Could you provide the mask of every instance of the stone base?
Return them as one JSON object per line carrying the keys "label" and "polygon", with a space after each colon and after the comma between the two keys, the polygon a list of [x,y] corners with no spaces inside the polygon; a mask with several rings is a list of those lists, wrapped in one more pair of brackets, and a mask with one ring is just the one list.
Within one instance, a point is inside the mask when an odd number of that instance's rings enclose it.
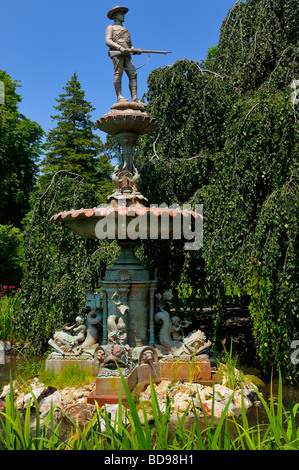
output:
{"label": "stone base", "polygon": [[[179,361],[161,361],[150,364],[144,364],[138,365],[124,378],[131,392],[135,389],[137,394],[141,393],[150,383],[150,378],[154,384],[163,380],[187,382],[199,383],[203,385],[212,385],[219,382],[219,378],[211,368],[209,359],[204,356],[203,360],[199,360],[195,362]],[[88,397],[87,402],[90,403],[96,402],[101,406],[105,404],[115,404],[119,402],[120,395],[122,402],[126,401],[125,391],[123,387],[121,377],[100,377],[98,376],[96,380],[96,387],[94,392]]]}
{"label": "stone base", "polygon": [[130,110],[135,111],[139,111],[144,112],[146,109],[147,104],[140,102],[142,101],[134,102],[127,100],[122,100],[115,103],[111,106],[111,110],[116,109],[116,110],[125,111]]}
{"label": "stone base", "polygon": [[[87,403],[92,403],[97,402],[99,406],[106,404],[115,404],[119,403],[119,399],[121,396],[121,401],[124,402],[126,401],[126,396],[125,391],[123,387],[122,378],[119,376],[111,376],[109,377],[97,377],[96,382],[96,386],[95,390],[87,399]],[[123,377],[128,386],[130,391],[132,391],[136,384],[138,379],[137,376],[137,368],[135,368],[127,377]]]}
{"label": "stone base", "polygon": [[57,374],[59,373],[61,369],[65,368],[70,365],[74,365],[84,369],[88,369],[95,374],[98,374],[99,368],[99,363],[97,363],[93,360],[83,358],[79,359],[78,356],[73,358],[68,357],[52,358],[50,357],[46,360],[45,367],[46,370],[53,371]]}

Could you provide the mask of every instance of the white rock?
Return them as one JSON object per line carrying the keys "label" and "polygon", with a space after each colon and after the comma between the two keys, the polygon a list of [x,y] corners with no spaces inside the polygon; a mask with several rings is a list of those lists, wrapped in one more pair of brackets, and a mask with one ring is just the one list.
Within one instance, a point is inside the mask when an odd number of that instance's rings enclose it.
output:
{"label": "white rock", "polygon": [[51,403],[53,407],[53,408],[62,406],[62,398],[60,392],[56,390],[54,393],[48,396],[43,399],[42,400],[39,405],[39,409],[42,416],[44,416],[49,412],[51,408]]}
{"label": "white rock", "polygon": [[7,395],[11,394],[10,393],[10,384],[4,386],[1,394],[0,399],[5,399]]}
{"label": "white rock", "polygon": [[40,383],[36,383],[36,385],[33,383],[32,382],[29,386],[31,390],[31,392],[28,392],[24,397],[24,407],[26,407],[29,400],[30,398],[31,400],[31,406],[34,407],[35,405],[34,400],[32,394],[36,397],[37,401],[38,400],[46,388],[44,384]]}
{"label": "white rock", "polygon": [[5,349],[4,342],[0,340],[0,364],[5,364]]}
{"label": "white rock", "polygon": [[[234,406],[239,409],[243,408],[242,407],[242,391],[240,390],[236,390],[233,400]],[[245,408],[247,409],[252,406],[252,404],[251,402],[246,395],[247,394],[243,392],[243,399]]]}
{"label": "white rock", "polygon": [[[219,419],[224,411],[226,404],[214,400],[214,405],[212,399],[208,400],[206,400],[203,404],[203,408],[208,416],[211,416],[213,405],[214,407],[214,417],[215,419]],[[227,415],[229,416],[233,416],[235,407],[231,404],[230,404],[227,411]]]}
{"label": "white rock", "polygon": [[227,402],[233,393],[233,390],[223,385],[219,384],[215,384],[214,387],[215,394],[214,396],[216,401],[224,401],[226,404]]}
{"label": "white rock", "polygon": [[[119,408],[119,404],[107,404],[103,406],[102,410],[105,415],[105,411],[106,409],[107,415],[110,415],[110,420],[112,424],[112,426],[114,426],[114,422],[118,419]],[[126,415],[126,409],[123,405],[121,410],[122,414],[122,423],[125,424],[127,420]],[[101,430],[101,432],[106,432],[106,426],[105,421],[102,417],[100,420]],[[117,430],[117,424],[115,429]]]}
{"label": "white rock", "polygon": [[16,408],[20,410],[24,408],[24,401],[25,393],[23,392],[19,394],[15,400],[15,402]]}
{"label": "white rock", "polygon": [[192,405],[190,405],[191,401],[191,399],[190,395],[187,395],[181,392],[179,392],[175,394],[174,399],[174,408],[175,412],[182,413],[184,413],[187,409],[188,407],[192,407]]}

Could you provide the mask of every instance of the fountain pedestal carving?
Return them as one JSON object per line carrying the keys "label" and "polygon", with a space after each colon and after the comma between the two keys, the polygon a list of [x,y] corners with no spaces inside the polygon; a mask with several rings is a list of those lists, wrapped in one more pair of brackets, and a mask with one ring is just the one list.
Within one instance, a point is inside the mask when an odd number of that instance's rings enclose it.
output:
{"label": "fountain pedestal carving", "polygon": [[[158,124],[153,118],[147,115],[143,105],[127,102],[113,105],[110,111],[97,121],[98,128],[116,137],[121,147],[118,157],[119,161],[112,176],[115,187],[115,192],[108,197],[108,205],[93,208],[67,211],[54,215],[52,221],[68,223],[73,232],[83,237],[96,239],[101,238],[116,239],[120,247],[120,255],[106,272],[104,278],[100,280],[101,296],[101,329],[98,340],[89,351],[72,346],[68,353],[58,346],[54,339],[49,341],[54,350],[48,361],[50,369],[59,360],[59,367],[70,360],[87,358],[97,374],[95,392],[89,397],[88,402],[109,403],[118,403],[120,386],[122,391],[122,400],[125,396],[119,372],[119,367],[130,389],[136,388],[140,392],[150,381],[173,380],[175,374],[178,380],[189,380],[191,373],[195,382],[212,383],[214,379],[207,351],[211,344],[200,331],[193,332],[186,336],[184,332],[190,323],[182,321],[176,316],[171,318],[167,306],[171,301],[171,292],[157,293],[157,279],[151,279],[150,274],[134,253],[141,237],[132,237],[129,224],[141,223],[143,236],[151,234],[150,225],[154,222],[159,239],[164,237],[162,218],[166,215],[168,219],[167,230],[170,237],[175,223],[180,227],[177,222],[187,216],[198,217],[195,213],[188,214],[178,209],[148,207],[148,201],[140,192],[140,175],[133,162],[134,148],[139,136],[154,129]],[[159,338],[155,338],[155,330],[160,327]]]}

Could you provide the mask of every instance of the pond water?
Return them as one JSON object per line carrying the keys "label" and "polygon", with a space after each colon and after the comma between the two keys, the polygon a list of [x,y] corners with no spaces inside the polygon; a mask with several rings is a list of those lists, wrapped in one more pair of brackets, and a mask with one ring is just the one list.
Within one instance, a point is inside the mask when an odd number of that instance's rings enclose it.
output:
{"label": "pond water", "polygon": [[5,364],[0,364],[0,391],[2,391],[3,386],[9,383],[10,379],[10,374],[12,374],[13,379],[14,377],[15,360],[10,358],[6,359],[6,360]]}

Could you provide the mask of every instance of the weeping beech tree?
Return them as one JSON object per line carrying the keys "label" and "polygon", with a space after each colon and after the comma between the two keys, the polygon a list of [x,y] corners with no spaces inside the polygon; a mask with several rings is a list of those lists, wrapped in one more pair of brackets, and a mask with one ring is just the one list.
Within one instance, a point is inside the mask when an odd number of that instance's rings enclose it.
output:
{"label": "weeping beech tree", "polygon": [[292,0],[249,0],[236,2],[224,20],[215,54],[205,63],[181,60],[170,66],[153,71],[148,80],[148,112],[159,121],[159,128],[141,139],[138,160],[142,168],[143,186],[142,190],[152,203],[204,204],[204,242],[201,250],[184,252],[178,243],[144,243],[142,248],[143,258],[148,264],[157,266],[161,286],[174,287],[175,301],[188,297],[189,305],[203,306],[204,302],[213,307],[214,333],[214,345],[221,336],[221,329],[227,313],[227,306],[241,305],[249,307],[255,341],[256,355],[261,367],[281,367],[287,379],[298,382],[297,366],[291,362],[292,342],[298,335],[298,264],[296,260],[298,239],[298,107],[292,99],[291,81],[299,77],[298,58],[298,31],[299,3]]}

